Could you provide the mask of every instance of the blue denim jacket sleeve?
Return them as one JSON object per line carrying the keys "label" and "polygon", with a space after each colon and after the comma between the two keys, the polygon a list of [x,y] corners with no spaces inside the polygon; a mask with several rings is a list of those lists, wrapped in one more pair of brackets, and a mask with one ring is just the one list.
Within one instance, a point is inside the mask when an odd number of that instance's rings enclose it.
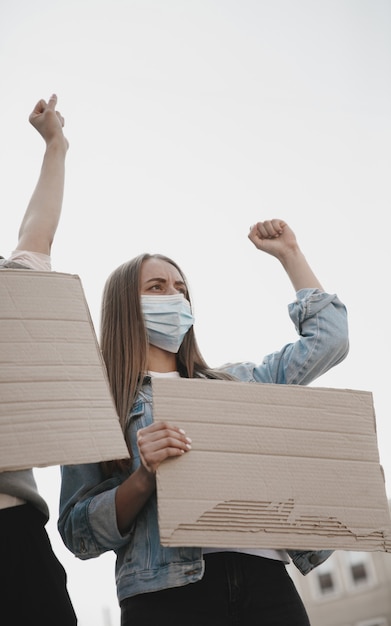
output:
{"label": "blue denim jacket sleeve", "polygon": [[105,480],[101,470],[100,464],[84,464],[61,467],[62,481],[60,499],[60,515],[58,521],[58,529],[64,543],[73,554],[81,559],[94,558],[107,551],[119,549],[129,542],[129,534],[121,535],[117,526],[115,503],[115,491],[121,480],[118,476]]}
{"label": "blue denim jacket sleeve", "polygon": [[265,383],[290,384],[297,384],[304,385],[308,384],[340,362],[346,357],[349,348],[347,314],[346,308],[336,295],[329,294],[316,289],[302,289],[296,293],[296,301],[289,305],[289,314],[298,334],[298,339],[294,342],[287,344],[277,351],[266,356],[258,366],[252,363],[228,364],[223,367],[240,380]]}

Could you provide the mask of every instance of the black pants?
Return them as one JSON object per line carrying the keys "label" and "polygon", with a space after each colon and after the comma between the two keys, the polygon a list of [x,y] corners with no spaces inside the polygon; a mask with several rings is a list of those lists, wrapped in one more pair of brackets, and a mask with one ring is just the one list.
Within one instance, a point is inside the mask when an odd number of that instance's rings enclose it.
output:
{"label": "black pants", "polygon": [[204,576],[199,582],[158,592],[148,593],[129,598],[121,603],[121,626],[153,626],[169,623],[173,626],[309,626],[309,620],[304,606],[291,578],[282,562],[249,555],[229,552],[205,555],[206,568]]}
{"label": "black pants", "polygon": [[66,572],[54,553],[44,526],[44,518],[39,512],[28,504],[0,510],[0,582],[1,614],[7,617],[9,626],[26,626],[32,624],[43,626],[76,626],[77,619],[66,588]]}

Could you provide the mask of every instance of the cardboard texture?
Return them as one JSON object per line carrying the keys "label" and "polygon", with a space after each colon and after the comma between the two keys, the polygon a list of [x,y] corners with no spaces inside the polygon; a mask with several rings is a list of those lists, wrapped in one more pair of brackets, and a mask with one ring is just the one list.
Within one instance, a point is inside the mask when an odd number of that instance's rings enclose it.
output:
{"label": "cardboard texture", "polygon": [[383,474],[379,459],[372,394],[366,391],[220,381],[155,378],[153,383],[154,421],[166,420],[183,428],[192,440],[192,451],[161,463],[157,475],[158,509],[161,543],[166,546],[183,546],[300,549],[338,549],[362,551],[391,551],[391,522]]}
{"label": "cardboard texture", "polygon": [[13,470],[52,465],[82,463],[129,457],[109,387],[105,368],[79,277],[75,275],[27,270],[1,269],[0,274],[0,471]]}

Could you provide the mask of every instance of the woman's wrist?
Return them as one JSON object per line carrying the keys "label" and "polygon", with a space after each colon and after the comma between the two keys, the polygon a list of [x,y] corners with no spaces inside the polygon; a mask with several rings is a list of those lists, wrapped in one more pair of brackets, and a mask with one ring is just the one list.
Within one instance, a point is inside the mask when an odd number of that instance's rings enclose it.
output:
{"label": "woman's wrist", "polygon": [[46,145],[46,153],[61,153],[65,156],[69,147],[68,140],[62,135],[54,135],[47,139],[45,139]]}

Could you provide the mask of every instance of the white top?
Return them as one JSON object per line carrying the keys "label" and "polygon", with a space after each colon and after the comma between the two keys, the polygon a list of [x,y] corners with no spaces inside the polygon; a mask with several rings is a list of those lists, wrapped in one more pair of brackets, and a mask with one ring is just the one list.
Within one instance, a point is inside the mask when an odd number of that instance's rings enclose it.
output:
{"label": "white top", "polygon": [[47,255],[42,253],[34,252],[23,250],[14,250],[11,254],[7,261],[12,261],[20,263],[31,269],[38,271],[51,271],[51,257]]}

